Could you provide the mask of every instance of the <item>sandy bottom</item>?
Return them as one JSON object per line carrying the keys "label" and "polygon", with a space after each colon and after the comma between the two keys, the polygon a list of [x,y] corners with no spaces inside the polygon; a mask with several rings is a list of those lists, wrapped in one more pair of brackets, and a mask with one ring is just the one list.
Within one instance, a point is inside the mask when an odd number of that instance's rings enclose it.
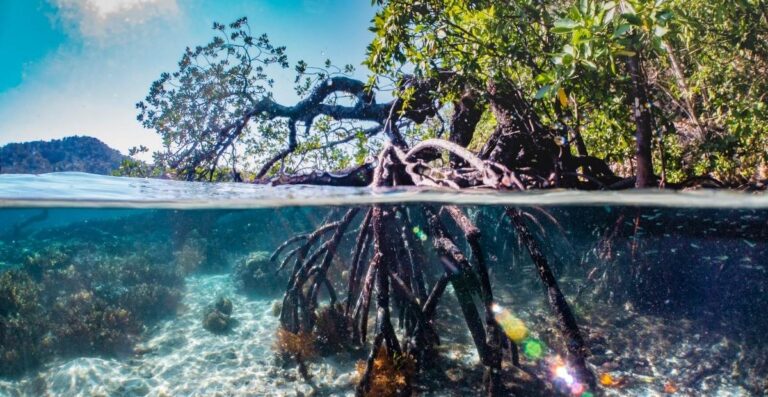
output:
{"label": "sandy bottom", "polygon": [[[281,364],[272,349],[279,320],[273,314],[273,300],[256,300],[237,293],[229,275],[197,275],[187,278],[182,307],[178,315],[148,330],[133,356],[122,358],[85,357],[51,362],[39,370],[20,379],[0,381],[0,396],[305,396],[353,396],[356,382],[355,362],[365,355],[365,351],[320,358],[308,365],[314,384],[306,384],[292,363]],[[601,394],[611,396],[653,396],[676,395],[742,396],[755,395],[740,385],[746,378],[763,376],[758,368],[751,368],[745,357],[749,350],[718,334],[703,334],[688,322],[667,320],[634,314],[629,310],[594,309],[582,314],[585,336],[592,350],[589,363],[596,375],[610,374],[618,385],[603,388]],[[467,396],[480,394],[482,372],[459,311],[455,313],[440,310],[439,320],[446,334],[440,349],[442,359],[428,365],[415,387],[425,396]],[[554,347],[560,342],[546,304],[539,296],[525,303],[516,314],[528,325],[531,335]],[[204,309],[222,295],[233,301],[233,317],[237,323],[229,334],[214,335],[203,328],[201,320]],[[523,358],[523,367],[541,381],[542,388],[532,394],[545,395],[557,394],[543,357],[539,362]],[[514,311],[513,299],[500,292],[500,302]],[[456,307],[449,299],[443,307]],[[551,348],[544,356],[557,354]],[[518,370],[516,378],[526,375]]]}

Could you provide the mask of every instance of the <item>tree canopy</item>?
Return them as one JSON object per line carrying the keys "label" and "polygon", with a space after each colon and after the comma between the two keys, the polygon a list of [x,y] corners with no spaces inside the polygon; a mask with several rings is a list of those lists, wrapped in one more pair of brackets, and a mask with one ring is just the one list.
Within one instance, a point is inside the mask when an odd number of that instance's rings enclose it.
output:
{"label": "tree canopy", "polygon": [[[164,73],[138,107],[140,122],[162,135],[165,150],[154,155],[157,164],[185,179],[251,179],[365,167],[386,142],[405,148],[429,138],[443,138],[511,168],[537,168],[539,179],[552,180],[551,173],[602,187],[628,177],[638,186],[664,185],[706,175],[734,186],[764,177],[768,150],[768,117],[765,76],[768,59],[768,6],[764,0],[711,1],[649,0],[600,1],[596,0],[373,0],[376,13],[370,28],[375,34],[363,64],[372,72],[367,82],[351,78],[352,66],[336,67],[330,60],[318,68],[296,61],[296,92],[302,99],[293,105],[277,104],[271,93],[274,81],[268,76],[276,68],[290,68],[285,48],[272,44],[266,35],[253,36],[245,17],[227,26],[214,23],[215,37],[208,45],[186,49],[175,73]],[[463,160],[432,152],[423,161],[443,161],[456,169]],[[541,186],[575,186],[579,183],[552,182]]]}

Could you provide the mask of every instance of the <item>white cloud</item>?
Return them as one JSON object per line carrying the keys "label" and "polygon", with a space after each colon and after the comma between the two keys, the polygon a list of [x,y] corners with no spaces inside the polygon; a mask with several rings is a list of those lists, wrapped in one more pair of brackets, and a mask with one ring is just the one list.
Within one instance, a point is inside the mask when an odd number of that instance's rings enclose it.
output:
{"label": "white cloud", "polygon": [[178,16],[179,8],[176,0],[48,0],[59,9],[58,17],[64,26],[75,31],[85,39],[107,40],[112,41],[121,36],[127,31],[156,20],[159,18],[166,19]]}
{"label": "white cloud", "polygon": [[160,139],[151,131],[143,129],[136,119],[134,104],[145,96],[151,83],[160,73],[174,68],[188,36],[182,13],[176,9],[175,0],[48,0],[60,7],[57,18],[70,29],[75,29],[70,40],[25,70],[28,75],[20,85],[0,93],[0,145],[8,142],[58,138],[75,134],[94,136],[125,153],[132,146],[143,144],[160,150]]}

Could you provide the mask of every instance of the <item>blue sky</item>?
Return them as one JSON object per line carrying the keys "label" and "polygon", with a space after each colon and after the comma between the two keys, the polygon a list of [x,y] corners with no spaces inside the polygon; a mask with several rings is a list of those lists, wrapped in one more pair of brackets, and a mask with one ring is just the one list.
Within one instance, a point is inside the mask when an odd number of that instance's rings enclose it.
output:
{"label": "blue sky", "polygon": [[[143,129],[135,119],[134,104],[145,97],[151,83],[163,72],[172,72],[185,47],[208,43],[212,35],[212,21],[227,23],[246,15],[254,33],[268,33],[274,43],[286,46],[291,64],[302,58],[312,65],[320,65],[327,57],[340,65],[349,63],[358,66],[357,74],[362,77],[367,73],[360,64],[372,35],[367,29],[374,12],[369,0],[0,0],[0,85],[0,145],[10,142],[58,138],[75,134],[94,136],[125,153],[130,147],[142,144],[158,150],[160,139],[151,131]],[[297,100],[292,92],[293,74],[290,70],[276,74],[275,98],[287,103]]]}

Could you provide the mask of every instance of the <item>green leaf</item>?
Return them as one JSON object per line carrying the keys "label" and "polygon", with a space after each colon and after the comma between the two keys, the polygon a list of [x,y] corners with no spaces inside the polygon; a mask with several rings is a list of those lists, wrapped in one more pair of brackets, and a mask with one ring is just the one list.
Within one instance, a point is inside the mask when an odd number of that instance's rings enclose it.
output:
{"label": "green leaf", "polygon": [[637,26],[641,26],[642,22],[641,18],[637,15],[633,13],[624,13],[620,15],[627,21],[631,24]]}
{"label": "green leaf", "polygon": [[565,34],[569,33],[573,31],[573,28],[555,27],[553,27],[550,31],[555,34]]}
{"label": "green leaf", "polygon": [[623,36],[625,33],[631,29],[631,25],[627,24],[622,24],[618,26],[617,26],[613,34],[613,37],[616,38]]}
{"label": "green leaf", "polygon": [[592,70],[596,70],[598,69],[596,64],[590,61],[586,60],[581,60],[581,63],[588,68]]}
{"label": "green leaf", "polygon": [[662,12],[661,12],[656,15],[656,19],[661,23],[665,23],[671,20],[674,16],[674,15],[671,11],[667,10],[666,10]]}
{"label": "green leaf", "polygon": [[580,0],[579,3],[579,10],[582,15],[587,15],[589,12],[589,5],[588,0]]}
{"label": "green leaf", "polygon": [[558,34],[566,33],[570,32],[576,28],[580,26],[580,23],[572,20],[566,19],[557,20],[553,25],[551,32]]}
{"label": "green leaf", "polygon": [[538,75],[535,77],[535,81],[540,84],[548,84],[553,82],[555,78],[554,73],[554,71],[548,71]]}
{"label": "green leaf", "polygon": [[636,12],[633,6],[632,7],[632,2],[628,1],[622,1],[622,4],[628,12],[628,13],[632,14],[636,14]]}
{"label": "green leaf", "polygon": [[605,25],[613,21],[615,14],[616,9],[615,6],[611,8],[606,10],[602,19],[602,24]]}
{"label": "green leaf", "polygon": [[622,49],[620,50],[614,51],[614,54],[618,55],[623,56],[631,57],[636,55],[637,54],[633,51]]}
{"label": "green leaf", "polygon": [[545,85],[540,88],[536,93],[534,98],[538,100],[543,98],[547,96],[553,88],[552,85]]}

